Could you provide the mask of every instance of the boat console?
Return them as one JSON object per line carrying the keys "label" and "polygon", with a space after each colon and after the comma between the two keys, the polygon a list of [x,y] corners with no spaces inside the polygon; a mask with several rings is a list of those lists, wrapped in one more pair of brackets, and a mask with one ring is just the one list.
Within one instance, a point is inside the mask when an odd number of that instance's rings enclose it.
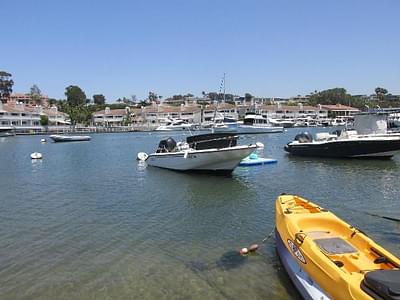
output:
{"label": "boat console", "polygon": [[177,145],[176,141],[172,138],[170,137],[168,138],[160,141],[158,148],[156,151],[156,153],[174,152],[172,151],[174,151]]}
{"label": "boat console", "polygon": [[213,134],[205,134],[187,137],[187,142],[190,148],[197,150],[211,149],[216,148],[216,149],[232,147],[236,146],[237,142],[238,136],[233,134],[227,133],[215,133]]}
{"label": "boat console", "polygon": [[296,135],[294,139],[294,140],[299,142],[300,143],[309,143],[313,141],[313,137],[312,134],[311,134],[307,132],[303,132],[301,133]]}

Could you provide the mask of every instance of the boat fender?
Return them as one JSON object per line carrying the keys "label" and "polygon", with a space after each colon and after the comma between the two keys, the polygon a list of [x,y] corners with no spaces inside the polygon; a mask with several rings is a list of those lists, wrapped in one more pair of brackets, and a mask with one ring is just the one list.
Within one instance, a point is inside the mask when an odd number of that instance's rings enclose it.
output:
{"label": "boat fender", "polygon": [[187,151],[184,151],[184,159],[187,159],[189,151],[185,150]]}
{"label": "boat fender", "polygon": [[257,148],[262,149],[264,149],[264,144],[260,142],[256,142],[256,144]]}
{"label": "boat fender", "polygon": [[253,252],[257,251],[258,247],[259,247],[258,244],[253,244],[247,249],[251,252]]}
{"label": "boat fender", "polygon": [[239,251],[240,255],[242,255],[243,256],[248,254],[249,250],[245,247],[243,249],[242,247]]}
{"label": "boat fender", "polygon": [[137,160],[144,161],[146,161],[148,157],[148,156],[149,155],[144,152],[139,152],[137,155]]}

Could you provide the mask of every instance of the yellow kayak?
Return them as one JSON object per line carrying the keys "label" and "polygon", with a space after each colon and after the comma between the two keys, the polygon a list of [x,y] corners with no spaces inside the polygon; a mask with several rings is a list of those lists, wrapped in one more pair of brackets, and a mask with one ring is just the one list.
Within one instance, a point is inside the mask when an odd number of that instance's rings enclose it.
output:
{"label": "yellow kayak", "polygon": [[305,299],[342,299],[346,300],[355,299],[400,299],[400,259],[395,256],[377,244],[358,229],[348,224],[334,215],[334,214],[307,200],[295,195],[280,195],[276,201],[276,241],[278,253],[285,268],[298,290]]}

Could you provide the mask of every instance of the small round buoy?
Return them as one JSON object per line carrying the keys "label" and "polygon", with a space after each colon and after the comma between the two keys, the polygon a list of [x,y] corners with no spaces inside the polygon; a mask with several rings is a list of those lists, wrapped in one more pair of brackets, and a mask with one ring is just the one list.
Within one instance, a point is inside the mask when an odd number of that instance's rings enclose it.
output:
{"label": "small round buoy", "polygon": [[34,152],[30,154],[31,159],[42,159],[42,154],[38,152]]}
{"label": "small round buoy", "polygon": [[239,252],[241,255],[245,255],[248,254],[249,250],[245,247],[243,248],[241,248]]}
{"label": "small round buoy", "polygon": [[41,141],[42,143],[46,142],[46,139],[42,138]]}
{"label": "small round buoy", "polygon": [[251,252],[255,252],[258,248],[259,246],[256,244],[252,244],[249,248],[248,250]]}

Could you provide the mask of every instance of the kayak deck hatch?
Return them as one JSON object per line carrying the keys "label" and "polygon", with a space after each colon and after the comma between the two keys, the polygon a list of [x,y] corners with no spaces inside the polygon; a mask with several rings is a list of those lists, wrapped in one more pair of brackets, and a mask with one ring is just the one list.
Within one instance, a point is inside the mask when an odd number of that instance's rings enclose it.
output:
{"label": "kayak deck hatch", "polygon": [[351,245],[340,237],[331,237],[333,238],[314,239],[314,241],[323,252],[328,255],[334,255],[341,254],[354,253],[358,251]]}

